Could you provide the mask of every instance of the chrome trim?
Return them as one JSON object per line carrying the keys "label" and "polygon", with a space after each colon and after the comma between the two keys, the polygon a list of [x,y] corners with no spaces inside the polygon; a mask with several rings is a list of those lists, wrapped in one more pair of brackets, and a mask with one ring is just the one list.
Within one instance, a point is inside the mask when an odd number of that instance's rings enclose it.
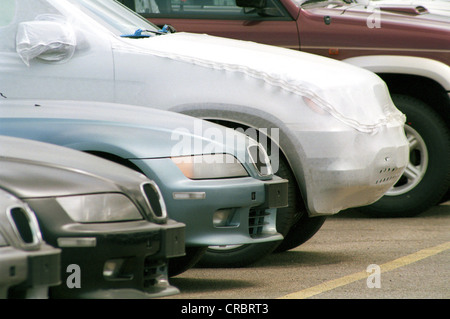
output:
{"label": "chrome trim", "polygon": [[[165,202],[161,192],[158,186],[154,181],[150,180],[149,181],[143,182],[140,186],[141,191],[144,196],[146,202],[148,206],[153,218],[158,221],[166,220],[167,216],[167,210]],[[157,216],[153,210],[152,206],[145,192],[144,186],[148,184],[150,184],[155,190],[158,196],[159,203],[161,207],[161,216]]]}
{"label": "chrome trim", "polygon": [[[43,241],[42,236],[37,219],[34,213],[28,205],[24,204],[25,205],[14,205],[7,207],[6,214],[10,224],[16,236],[19,240],[20,245],[25,248],[31,248],[40,245]],[[12,212],[14,208],[18,208],[23,210],[28,220],[28,224],[30,228],[32,236],[32,243],[26,243],[23,239],[12,216]]]}
{"label": "chrome trim", "polygon": [[[266,177],[273,176],[273,172],[271,162],[270,164],[270,159],[266,151],[263,146],[259,143],[256,143],[252,144],[247,147],[247,151],[251,161],[252,166],[253,165],[257,172],[260,177]],[[258,168],[256,164],[258,161],[254,159],[251,153],[250,148],[253,147],[257,147],[259,150],[260,154],[263,154],[264,160],[268,171],[267,174],[263,174]]]}

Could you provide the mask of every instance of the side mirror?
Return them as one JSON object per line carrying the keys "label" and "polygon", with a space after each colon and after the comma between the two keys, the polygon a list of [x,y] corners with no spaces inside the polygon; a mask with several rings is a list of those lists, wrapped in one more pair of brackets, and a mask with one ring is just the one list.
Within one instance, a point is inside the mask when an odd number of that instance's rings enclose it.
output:
{"label": "side mirror", "polygon": [[16,50],[19,55],[27,66],[29,66],[29,61],[35,58],[51,62],[62,62],[71,58],[74,53],[76,45],[76,37],[74,32],[70,26],[60,21],[35,20],[33,21],[23,22],[19,24],[16,39]]}
{"label": "side mirror", "polygon": [[267,4],[267,0],[236,0],[236,5],[239,7],[243,7],[252,8],[261,9],[265,8]]}

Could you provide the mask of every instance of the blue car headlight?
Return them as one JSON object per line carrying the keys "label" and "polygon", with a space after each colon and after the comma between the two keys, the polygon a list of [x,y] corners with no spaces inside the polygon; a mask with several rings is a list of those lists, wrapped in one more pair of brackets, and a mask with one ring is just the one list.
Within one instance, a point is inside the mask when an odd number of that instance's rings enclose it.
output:
{"label": "blue car headlight", "polygon": [[93,194],[59,197],[56,200],[69,216],[73,220],[82,223],[108,222],[137,220],[144,219],[134,204],[129,198],[122,194],[116,193],[104,193],[102,194]]}
{"label": "blue car headlight", "polygon": [[187,177],[191,179],[210,179],[221,178],[244,177],[249,175],[241,163],[233,155],[227,154],[208,154],[206,155],[197,155],[189,156],[171,157],[172,160],[182,172]]}

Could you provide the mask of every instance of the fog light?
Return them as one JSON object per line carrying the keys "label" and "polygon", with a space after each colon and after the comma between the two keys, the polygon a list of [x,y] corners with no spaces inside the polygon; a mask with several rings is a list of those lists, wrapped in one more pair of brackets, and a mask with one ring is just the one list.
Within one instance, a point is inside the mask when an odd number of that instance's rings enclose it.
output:
{"label": "fog light", "polygon": [[167,278],[165,277],[167,276],[160,276],[157,278],[157,282],[156,286],[158,286],[160,288],[165,288],[169,287],[169,282]]}
{"label": "fog light", "polygon": [[124,261],[123,259],[116,259],[112,260],[109,260],[105,262],[103,271],[103,275],[105,278],[110,280],[119,277],[120,270],[122,265]]}
{"label": "fog light", "polygon": [[235,213],[235,209],[222,209],[216,211],[213,216],[213,223],[214,227],[223,227],[238,226],[238,224],[233,222],[234,217]]}

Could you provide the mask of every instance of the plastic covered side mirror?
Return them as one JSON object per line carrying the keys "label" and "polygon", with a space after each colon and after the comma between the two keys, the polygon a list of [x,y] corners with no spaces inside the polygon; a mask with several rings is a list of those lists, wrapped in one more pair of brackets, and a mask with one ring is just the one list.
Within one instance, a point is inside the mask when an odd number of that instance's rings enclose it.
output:
{"label": "plastic covered side mirror", "polygon": [[19,24],[16,39],[16,51],[27,66],[28,66],[31,59],[38,58],[45,61],[54,62],[62,62],[71,58],[74,53],[76,45],[76,37],[74,31],[68,24],[57,21],[46,21],[39,20],[33,21],[23,22]]}

